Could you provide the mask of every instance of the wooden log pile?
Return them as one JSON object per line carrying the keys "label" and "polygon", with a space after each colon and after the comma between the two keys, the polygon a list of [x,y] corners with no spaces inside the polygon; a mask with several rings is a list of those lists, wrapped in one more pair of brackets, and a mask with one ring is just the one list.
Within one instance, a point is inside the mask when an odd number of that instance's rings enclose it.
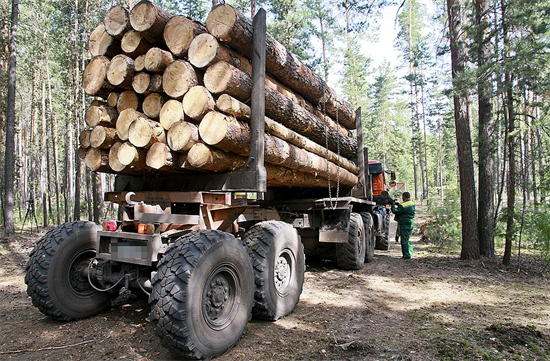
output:
{"label": "wooden log pile", "polygon": [[[252,21],[228,5],[217,6],[211,11],[205,25],[184,16],[173,16],[150,1],[141,1],[130,10],[116,5],[108,11],[104,20],[90,35],[89,50],[92,57],[83,74],[84,92],[96,98],[86,113],[85,120],[88,127],[81,132],[79,155],[91,171],[136,175],[233,171],[244,164],[250,152],[250,121]],[[356,185],[358,169],[355,163],[357,144],[350,131],[355,128],[355,114],[350,105],[312,71],[268,34],[267,39],[266,81],[265,158],[269,187],[323,187],[340,185],[350,187]]]}

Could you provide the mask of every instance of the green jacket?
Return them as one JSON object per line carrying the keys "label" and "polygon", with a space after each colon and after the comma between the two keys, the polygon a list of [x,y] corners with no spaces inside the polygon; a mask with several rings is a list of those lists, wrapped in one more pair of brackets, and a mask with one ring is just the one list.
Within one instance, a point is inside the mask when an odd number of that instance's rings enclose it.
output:
{"label": "green jacket", "polygon": [[402,203],[396,206],[393,204],[391,209],[395,216],[395,219],[402,228],[413,228],[415,212],[415,206],[411,199],[407,201]]}

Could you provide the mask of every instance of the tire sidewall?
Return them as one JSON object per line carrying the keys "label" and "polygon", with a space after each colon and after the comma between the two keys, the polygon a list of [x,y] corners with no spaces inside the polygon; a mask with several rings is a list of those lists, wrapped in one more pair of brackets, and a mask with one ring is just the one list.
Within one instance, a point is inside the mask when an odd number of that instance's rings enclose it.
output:
{"label": "tire sidewall", "polygon": [[47,276],[48,290],[52,301],[62,314],[73,319],[77,319],[87,317],[94,315],[110,306],[110,302],[111,298],[109,294],[97,291],[90,287],[89,289],[83,292],[79,292],[72,287],[69,278],[72,263],[81,256],[88,254],[93,257],[96,252],[96,246],[97,232],[96,225],[92,223],[85,223],[83,227],[79,229],[65,239],[63,239],[52,258]]}
{"label": "tire sidewall", "polygon": [[[202,255],[190,278],[187,292],[189,296],[186,306],[186,319],[190,340],[201,353],[211,357],[224,353],[228,349],[227,345],[233,345],[238,342],[245,329],[251,314],[254,292],[252,267],[245,249],[237,240],[233,239],[215,243]],[[235,309],[230,321],[223,328],[215,330],[210,327],[205,320],[203,308],[203,290],[209,278],[220,267],[228,267],[233,270],[237,276],[237,298],[234,304]]]}

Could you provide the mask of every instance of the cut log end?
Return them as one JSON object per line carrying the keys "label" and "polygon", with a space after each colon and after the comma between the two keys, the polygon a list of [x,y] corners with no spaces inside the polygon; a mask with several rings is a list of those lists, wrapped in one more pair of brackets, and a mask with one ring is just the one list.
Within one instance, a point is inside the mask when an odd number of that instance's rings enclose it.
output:
{"label": "cut log end", "polygon": [[218,49],[219,44],[216,38],[210,34],[206,33],[199,35],[192,40],[189,50],[189,60],[191,64],[198,68],[203,68],[209,65],[216,56]]}
{"label": "cut log end", "polygon": [[105,27],[103,23],[101,23],[94,29],[90,35],[89,42],[88,42],[90,54],[95,57],[96,56],[106,55],[109,48],[113,42],[113,37],[105,31]]}
{"label": "cut log end", "polygon": [[193,86],[185,95],[183,101],[183,109],[186,115],[193,119],[197,120],[201,120],[205,114],[215,109],[215,102],[211,94],[205,87],[201,86]]}
{"label": "cut log end", "polygon": [[110,62],[108,58],[104,56],[98,56],[93,58],[90,62],[86,67],[83,74],[83,85],[86,95],[95,95],[104,87]]}
{"label": "cut log end", "polygon": [[167,144],[173,151],[180,152],[188,151],[198,140],[198,131],[197,127],[193,124],[183,121],[175,124],[171,127],[167,134]]}
{"label": "cut log end", "polygon": [[118,158],[118,152],[123,143],[119,141],[120,142],[116,142],[110,149],[109,152],[109,166],[113,171],[118,172],[122,172],[126,167],[126,165],[121,163]]}
{"label": "cut log end", "polygon": [[181,100],[187,91],[192,87],[198,85],[198,79],[196,73],[191,64],[181,60],[177,60],[168,66],[164,72],[162,82],[165,93],[172,98]]}
{"label": "cut log end", "polygon": [[130,28],[129,10],[121,6],[117,5],[110,8],[110,9],[105,16],[104,21],[105,29],[108,34],[115,37],[118,37]]}
{"label": "cut log end", "polygon": [[237,20],[237,14],[235,9],[228,5],[224,4],[216,7],[211,11],[206,21],[206,26],[209,32],[217,38],[223,41],[229,40],[230,33]]}
{"label": "cut log end", "polygon": [[146,165],[151,168],[155,169],[159,169],[165,167],[171,167],[173,164],[172,156],[169,148],[163,143],[154,143],[148,151],[146,157]]}
{"label": "cut log end", "polygon": [[232,67],[228,63],[224,62],[218,62],[208,68],[205,74],[204,79],[204,83],[207,89],[213,93],[218,94],[222,93],[227,90],[229,84],[233,78],[232,73]]}
{"label": "cut log end", "polygon": [[157,10],[155,6],[151,3],[147,1],[143,1],[134,6],[130,15],[130,22],[132,27],[137,31],[145,31],[150,29],[154,24],[156,20],[157,14]]}
{"label": "cut log end", "polygon": [[168,130],[171,129],[172,125],[179,122],[184,120],[184,114],[183,107],[181,102],[173,99],[169,100],[163,105],[159,115],[159,120],[164,129]]}
{"label": "cut log end", "polygon": [[199,133],[202,140],[207,144],[211,145],[215,145],[222,141],[226,136],[228,124],[225,115],[217,112],[209,112],[204,118],[199,125]]}
{"label": "cut log end", "polygon": [[195,26],[192,20],[182,15],[171,18],[166,24],[163,35],[165,42],[167,46],[173,54],[180,57],[186,54],[193,39]]}
{"label": "cut log end", "polygon": [[107,78],[110,83],[116,86],[120,86],[126,83],[130,84],[132,78],[134,73],[134,60],[123,54],[119,54],[114,57],[111,61],[107,73]]}

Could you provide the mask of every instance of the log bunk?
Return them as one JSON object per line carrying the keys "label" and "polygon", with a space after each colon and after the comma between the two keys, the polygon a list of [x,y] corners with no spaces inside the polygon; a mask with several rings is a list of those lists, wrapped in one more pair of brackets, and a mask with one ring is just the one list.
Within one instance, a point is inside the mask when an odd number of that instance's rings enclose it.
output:
{"label": "log bunk", "polygon": [[[112,7],[90,36],[89,50],[92,57],[83,74],[83,86],[87,95],[95,97],[85,116],[87,127],[80,135],[79,155],[91,171],[131,175],[228,172],[244,165],[250,152],[250,101],[252,85],[251,47],[252,41],[252,21],[229,5],[219,5],[210,12],[205,25],[184,16],[173,16],[150,1],[141,1],[130,10],[119,6]],[[358,183],[356,162],[357,144],[351,133],[355,126],[355,113],[351,106],[308,67],[268,34],[266,44],[265,157],[268,187],[322,187],[342,185],[352,187]]]}

